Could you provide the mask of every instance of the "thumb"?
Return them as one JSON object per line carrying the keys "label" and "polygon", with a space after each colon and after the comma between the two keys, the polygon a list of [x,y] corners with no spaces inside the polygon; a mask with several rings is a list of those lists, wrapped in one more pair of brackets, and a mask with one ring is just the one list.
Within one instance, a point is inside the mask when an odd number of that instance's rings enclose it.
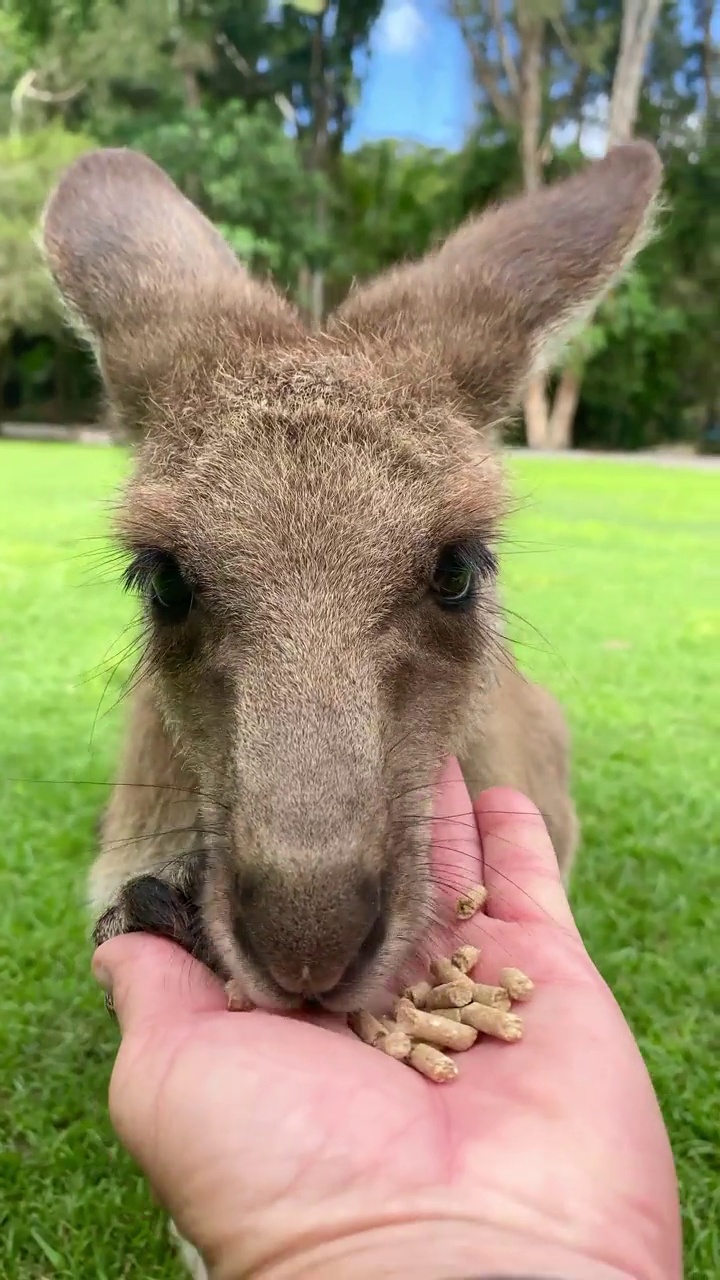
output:
{"label": "thumb", "polygon": [[222,985],[207,968],[177,945],[165,939],[141,933],[117,936],[102,944],[95,952],[92,964],[93,975],[102,987],[111,995],[122,1033],[140,1023],[155,1023],[227,1008],[227,1004]]}
{"label": "thumb", "polygon": [[545,823],[537,807],[518,791],[504,787],[495,787],[482,793],[475,803],[474,809],[482,846],[488,897],[487,912],[489,916],[518,923],[553,923],[574,934],[578,933],[561,879],[557,858]]}
{"label": "thumb", "polygon": [[443,770],[435,786],[432,822],[431,865],[438,903],[451,921],[455,921],[455,906],[460,895],[482,880],[481,857],[481,846],[471,800],[457,758],[451,757],[445,762]]}

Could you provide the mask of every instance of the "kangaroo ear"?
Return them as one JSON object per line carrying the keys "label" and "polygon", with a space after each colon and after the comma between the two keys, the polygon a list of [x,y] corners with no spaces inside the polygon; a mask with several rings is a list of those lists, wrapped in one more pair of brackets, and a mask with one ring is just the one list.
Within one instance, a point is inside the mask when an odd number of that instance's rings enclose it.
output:
{"label": "kangaroo ear", "polygon": [[663,172],[655,148],[639,141],[613,148],[604,159],[562,182],[506,203],[466,223],[436,252],[418,263],[405,265],[352,292],[333,319],[333,329],[347,338],[378,339],[401,352],[421,348],[437,370],[449,373],[457,389],[474,400],[487,416],[514,408],[531,373],[547,365],[579,324],[586,320],[610,286],[651,234],[652,215]]}
{"label": "kangaroo ear", "polygon": [[91,340],[110,391],[121,398],[129,389],[145,390],[175,362],[227,339],[280,340],[297,331],[298,323],[290,307],[271,290],[253,281],[209,221],[183,196],[167,175],[145,155],[125,149],[102,149],[83,156],[66,171],[48,201],[41,229],[47,263],[77,328]]}

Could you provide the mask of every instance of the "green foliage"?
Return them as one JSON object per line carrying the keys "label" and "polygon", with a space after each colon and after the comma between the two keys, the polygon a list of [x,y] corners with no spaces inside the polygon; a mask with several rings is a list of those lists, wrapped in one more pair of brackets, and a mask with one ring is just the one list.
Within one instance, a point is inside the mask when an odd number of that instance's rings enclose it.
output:
{"label": "green foliage", "polygon": [[657,295],[655,284],[642,261],[627,273],[604,301],[596,314],[574,341],[568,362],[579,370],[617,344],[633,345],[633,358],[636,363],[642,360],[643,354],[665,340],[675,338],[684,331],[685,321],[682,310],[671,302],[664,303]]}
{"label": "green foliage", "polygon": [[239,102],[226,102],[212,112],[204,108],[180,113],[175,120],[162,122],[136,137],[135,143],[163,166],[185,192],[191,193],[215,221],[243,260],[254,270],[271,272],[287,287],[294,288],[300,268],[321,259],[327,241],[319,234],[312,210],[318,192],[328,186],[323,176],[306,170],[293,139],[278,126],[277,113],[262,103],[252,114]]}
{"label": "green foliage", "polygon": [[338,277],[339,293],[354,278],[364,278],[403,259],[418,257],[454,226],[458,219],[457,157],[444,151],[421,147],[409,147],[389,140],[367,145],[342,157],[337,215],[337,252],[333,265]]}
{"label": "green foliage", "polygon": [[716,355],[720,326],[720,149],[713,140],[706,144],[694,136],[691,145],[665,148],[668,209],[658,239],[642,254],[638,268],[604,305],[598,320],[602,331],[597,357],[587,369],[577,423],[577,443],[635,448],[684,437],[696,439],[706,420],[717,408],[720,387]]}
{"label": "green foliage", "polygon": [[353,279],[367,277],[400,261],[418,258],[446,236],[466,217],[514,190],[518,184],[517,153],[513,142],[488,141],[481,132],[474,133],[461,151],[456,152],[387,140],[368,144],[342,157],[336,190],[335,239],[336,252],[332,262],[334,293],[341,296]]}
{"label": "green foliage", "polygon": [[38,221],[49,190],[65,167],[92,144],[82,135],[70,133],[58,125],[51,125],[26,136],[0,138],[0,341],[6,341],[15,329],[38,334],[59,331],[59,315],[57,302],[41,257],[37,241]]}
{"label": "green foliage", "polygon": [[[7,0],[0,14],[0,315],[0,367],[23,397],[50,383],[39,369],[25,377],[6,341],[36,333],[48,340],[21,358],[53,365],[58,313],[28,232],[55,176],[88,142],[139,147],[153,156],[209,215],[252,270],[269,273],[298,300],[306,303],[310,277],[321,273],[326,307],[339,301],[352,281],[424,252],[469,214],[520,189],[519,122],[513,109],[503,114],[485,93],[472,130],[458,152],[403,145],[390,139],[347,152],[342,145],[359,98],[361,58],[382,0],[161,0]],[[716,103],[705,104],[701,13],[675,0],[665,0],[649,62],[637,129],[658,140],[666,162],[669,207],[660,242],[645,252],[635,273],[616,290],[573,348],[571,362],[583,370],[582,398],[577,419],[577,442],[626,448],[699,433],[720,402],[720,381],[716,353],[720,329],[720,157]],[[559,178],[585,162],[577,141],[577,124],[595,119],[611,86],[619,39],[622,0],[542,0],[547,26],[542,115],[547,179]],[[488,7],[477,0],[462,0],[472,30],[487,40]],[[86,376],[73,354],[67,369],[78,388]],[[509,52],[517,59],[517,30],[508,16]],[[500,85],[506,104],[511,88],[505,68]]]}
{"label": "green foliage", "polygon": [[324,13],[327,6],[327,0],[282,0],[282,2],[290,5],[302,13],[314,16],[318,16]]}

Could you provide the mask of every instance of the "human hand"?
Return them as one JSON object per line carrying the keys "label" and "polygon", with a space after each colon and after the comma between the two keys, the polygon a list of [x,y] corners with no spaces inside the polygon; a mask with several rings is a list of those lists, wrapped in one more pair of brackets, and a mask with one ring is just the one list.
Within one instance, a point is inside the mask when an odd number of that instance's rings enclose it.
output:
{"label": "human hand", "polygon": [[483,946],[479,978],[495,982],[502,965],[515,964],[533,976],[537,993],[523,1011],[525,1038],[513,1046],[488,1039],[458,1058],[460,1076],[449,1085],[435,1085],[362,1043],[327,1015],[315,1020],[260,1012],[228,1013],[222,985],[172,943],[140,935],[118,937],[98,948],[94,972],[111,989],[123,1036],[109,1091],[112,1121],[123,1143],[139,1163],[183,1235],[199,1248],[214,1280],[392,1276],[432,1280],[474,1275],[539,1275],[581,1280],[680,1280],[682,1269],[676,1181],[667,1137],[643,1062],[618,1006],[586,954],[570,913],[545,825],[534,807],[517,792],[496,788],[481,795],[470,824],[470,799],[453,760],[438,787],[433,830],[436,877],[442,893],[456,898],[458,887],[481,880],[481,832],[489,911],[462,926],[462,940]]}

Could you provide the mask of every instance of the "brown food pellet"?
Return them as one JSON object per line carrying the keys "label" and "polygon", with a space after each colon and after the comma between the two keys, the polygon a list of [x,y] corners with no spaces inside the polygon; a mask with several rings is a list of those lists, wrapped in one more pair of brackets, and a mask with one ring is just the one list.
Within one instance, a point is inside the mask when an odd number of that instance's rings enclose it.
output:
{"label": "brown food pellet", "polygon": [[359,1010],[348,1015],[348,1024],[357,1036],[368,1045],[376,1046],[381,1038],[387,1033],[381,1022],[373,1014],[366,1010]]}
{"label": "brown food pellet", "polygon": [[[534,991],[534,983],[518,968],[509,966],[502,969],[499,986],[477,982],[470,976],[480,960],[481,950],[468,943],[456,948],[451,957],[439,957],[430,964],[431,981],[423,981],[407,987],[394,1004],[395,1018],[385,1015],[379,1018],[364,1009],[348,1017],[348,1023],[361,1039],[395,1059],[403,1061],[435,1083],[442,1083],[455,1079],[459,1072],[457,1065],[445,1050],[458,1053],[472,1047],[480,1035],[490,1036],[512,1044],[523,1037],[522,1019],[511,1011],[512,1000],[528,1000]],[[483,885],[474,887],[457,902],[457,916],[467,920],[484,906],[488,894]]]}
{"label": "brown food pellet", "polygon": [[455,1062],[440,1050],[431,1045],[419,1043],[414,1045],[408,1060],[409,1064],[416,1070],[435,1083],[445,1083],[457,1077],[458,1073],[458,1068]]}
{"label": "brown food pellet", "polygon": [[456,1051],[464,1051],[472,1047],[478,1035],[474,1028],[438,1015],[419,1010],[409,1002],[401,999],[397,1002],[395,1011],[397,1026],[417,1041]]}
{"label": "brown food pellet", "polygon": [[407,1060],[412,1048],[412,1042],[409,1036],[398,1028],[396,1023],[390,1019],[380,1020],[367,1010],[361,1010],[348,1015],[348,1025],[366,1044],[379,1049],[387,1055],[397,1060]]}
{"label": "brown food pellet", "polygon": [[482,885],[478,885],[473,887],[460,897],[457,903],[456,910],[456,915],[461,919],[466,920],[472,917],[483,908],[487,900],[487,889]]}
{"label": "brown food pellet", "polygon": [[467,944],[457,949],[453,954],[451,958],[452,964],[464,974],[470,974],[476,966],[480,958],[481,953],[479,948]]}
{"label": "brown food pellet", "polygon": [[468,977],[463,976],[456,981],[442,984],[432,988],[425,999],[424,1008],[428,1010],[444,1007],[459,1007],[472,1002],[474,984]]}
{"label": "brown food pellet", "polygon": [[479,1003],[472,1003],[461,1010],[462,1022],[480,1032],[508,1042],[514,1042],[520,1040],[523,1032],[522,1021],[517,1015]]}
{"label": "brown food pellet", "polygon": [[393,1059],[403,1062],[409,1058],[413,1045],[410,1036],[398,1028],[383,1033],[377,1042],[376,1047]]}
{"label": "brown food pellet", "polygon": [[440,958],[431,962],[430,968],[431,974],[436,984],[445,984],[454,982],[467,976],[463,970],[455,965],[450,959]]}
{"label": "brown food pellet", "polygon": [[501,970],[500,983],[511,999],[522,1002],[527,1000],[533,995],[534,985],[531,979],[520,970],[512,967],[508,967]]}
{"label": "brown food pellet", "polygon": [[403,995],[419,1008],[424,1007],[424,1001],[432,989],[431,982],[423,981],[405,989]]}
{"label": "brown food pellet", "polygon": [[504,986],[495,986],[479,983],[475,983],[473,987],[473,1001],[506,1011],[510,1011],[511,1003],[510,994]]}

